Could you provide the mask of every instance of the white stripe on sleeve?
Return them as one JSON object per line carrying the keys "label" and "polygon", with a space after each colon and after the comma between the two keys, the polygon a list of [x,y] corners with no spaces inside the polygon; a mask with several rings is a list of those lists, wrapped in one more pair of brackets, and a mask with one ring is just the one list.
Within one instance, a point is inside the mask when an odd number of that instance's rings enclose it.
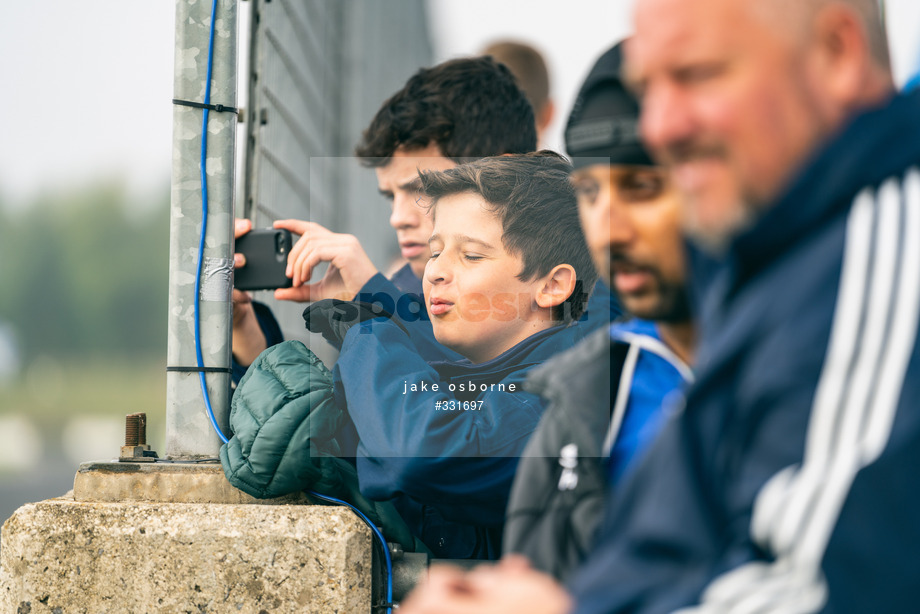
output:
{"label": "white stripe on sleeve", "polygon": [[839,515],[858,472],[881,456],[891,432],[907,368],[914,350],[920,304],[920,221],[920,170],[913,168],[903,178],[885,181],[877,195],[866,189],[855,198],[847,223],[841,278],[827,353],[813,402],[802,465],[782,469],[763,486],[754,504],[751,534],[757,544],[774,555],[774,562],[752,561],[716,578],[705,590],[700,605],[680,610],[680,614],[699,613],[764,614],[774,612],[807,614],[821,609],[827,601],[827,586],[820,566]]}

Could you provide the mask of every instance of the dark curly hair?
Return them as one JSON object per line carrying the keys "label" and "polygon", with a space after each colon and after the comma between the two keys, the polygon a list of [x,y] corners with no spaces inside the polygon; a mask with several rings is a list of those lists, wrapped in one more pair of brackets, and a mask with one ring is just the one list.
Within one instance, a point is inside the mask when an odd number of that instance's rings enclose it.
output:
{"label": "dark curly hair", "polygon": [[367,167],[379,167],[387,165],[397,148],[420,149],[436,143],[443,155],[460,163],[488,156],[534,151],[537,140],[533,109],[508,69],[490,57],[478,57],[451,60],[430,68],[421,69],[396,93],[384,103],[363,134],[363,139],[356,149],[356,154]]}
{"label": "dark curly hair", "polygon": [[588,298],[597,280],[597,274],[581,227],[575,193],[569,177],[573,167],[565,158],[554,152],[546,150],[522,155],[508,155],[486,158],[443,171],[419,171],[422,189],[435,216],[438,199],[461,193],[479,194],[491,207],[492,212],[501,219],[503,230],[502,241],[506,250],[519,256],[523,262],[523,269],[516,276],[525,281],[545,275],[559,264],[569,264],[575,269],[576,283],[572,294],[554,310],[553,317],[557,320],[567,322],[575,321],[584,313]]}

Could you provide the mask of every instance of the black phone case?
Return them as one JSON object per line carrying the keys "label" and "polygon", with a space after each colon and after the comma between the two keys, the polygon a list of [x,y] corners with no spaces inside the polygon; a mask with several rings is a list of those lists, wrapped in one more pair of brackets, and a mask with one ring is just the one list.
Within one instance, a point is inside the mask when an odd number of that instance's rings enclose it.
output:
{"label": "black phone case", "polygon": [[268,228],[264,229],[255,229],[237,239],[234,252],[245,254],[246,266],[234,270],[234,286],[240,290],[260,290],[291,287],[293,281],[285,275],[287,259],[292,247],[292,237],[290,231],[283,229]]}

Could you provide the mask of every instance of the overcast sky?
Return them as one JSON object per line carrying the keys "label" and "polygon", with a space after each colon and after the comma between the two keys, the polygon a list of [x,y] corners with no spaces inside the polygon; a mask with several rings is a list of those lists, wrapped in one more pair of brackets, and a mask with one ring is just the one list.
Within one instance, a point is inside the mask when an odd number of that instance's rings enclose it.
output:
{"label": "overcast sky", "polygon": [[[3,145],[0,149],[0,198],[20,201],[55,186],[85,184],[104,178],[123,180],[136,194],[168,183],[171,160],[171,110],[175,3],[168,0],[45,0],[41,2],[4,2],[0,14],[0,116],[3,122]],[[496,37],[522,38],[540,48],[548,58],[559,120],[567,114],[578,84],[593,61],[606,47],[629,32],[630,0],[430,0],[438,59],[476,52]],[[920,56],[920,0],[887,0],[896,74],[900,83],[916,69]],[[549,140],[558,145],[558,122]]]}

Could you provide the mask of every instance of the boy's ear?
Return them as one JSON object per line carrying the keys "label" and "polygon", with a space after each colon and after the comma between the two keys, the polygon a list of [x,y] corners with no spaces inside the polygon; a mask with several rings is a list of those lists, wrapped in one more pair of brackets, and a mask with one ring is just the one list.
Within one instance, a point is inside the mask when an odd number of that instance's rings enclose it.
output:
{"label": "boy's ear", "polygon": [[574,291],[576,280],[576,274],[573,267],[568,264],[558,264],[547,275],[542,278],[535,299],[540,308],[553,308],[563,303]]}

